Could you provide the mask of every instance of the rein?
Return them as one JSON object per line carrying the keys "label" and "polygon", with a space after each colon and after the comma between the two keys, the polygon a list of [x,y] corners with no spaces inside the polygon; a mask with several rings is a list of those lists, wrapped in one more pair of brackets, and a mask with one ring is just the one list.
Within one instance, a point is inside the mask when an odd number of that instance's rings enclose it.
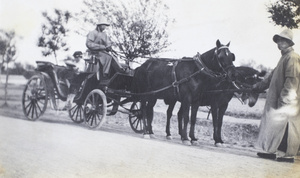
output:
{"label": "rein", "polygon": [[230,89],[216,90],[205,91],[202,93],[214,93],[229,92],[236,92],[251,93],[261,93],[263,92],[258,92],[254,91],[250,88],[246,88],[242,89]]}
{"label": "rein", "polygon": [[[201,69],[187,77],[182,79],[178,81],[175,81],[171,84],[167,86],[160,89],[159,89],[152,91],[141,93],[128,93],[129,95],[136,96],[141,96],[152,95],[163,91],[173,87],[178,87],[179,85],[189,81],[190,79],[199,74],[205,69],[203,68]],[[111,93],[112,92],[116,93],[117,94],[124,94],[124,91],[122,91],[111,89],[107,89],[107,92]]]}

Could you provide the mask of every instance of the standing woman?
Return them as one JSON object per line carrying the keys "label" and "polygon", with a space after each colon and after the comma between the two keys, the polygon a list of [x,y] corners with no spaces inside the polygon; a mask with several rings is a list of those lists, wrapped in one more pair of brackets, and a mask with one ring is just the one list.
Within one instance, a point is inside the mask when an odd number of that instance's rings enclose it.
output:
{"label": "standing woman", "polygon": [[292,47],[294,45],[293,38],[293,34],[291,30],[287,29],[278,34],[274,35],[273,40],[277,45],[282,55],[276,67],[269,76],[259,83],[253,86],[253,90],[262,91],[269,88],[261,121],[257,145],[258,148],[264,151],[257,153],[258,156],[264,158],[287,162],[294,162],[294,158],[297,154],[299,149],[300,141],[300,86],[299,82],[300,78],[300,59],[299,55],[295,53]]}

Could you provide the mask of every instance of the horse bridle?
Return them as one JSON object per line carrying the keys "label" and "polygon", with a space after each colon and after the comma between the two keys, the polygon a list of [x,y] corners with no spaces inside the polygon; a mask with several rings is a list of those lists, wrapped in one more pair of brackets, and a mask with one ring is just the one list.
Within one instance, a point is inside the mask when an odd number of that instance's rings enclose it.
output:
{"label": "horse bridle", "polygon": [[[228,76],[227,70],[228,72],[229,68],[234,68],[234,65],[230,65],[225,67],[222,65],[218,56],[218,51],[222,49],[226,49],[230,50],[228,49],[229,47],[227,46],[222,46],[218,48],[217,47],[214,53],[214,55],[213,59],[216,59],[218,65],[222,70],[224,74],[224,77]],[[228,56],[228,52],[226,52],[227,57]]]}

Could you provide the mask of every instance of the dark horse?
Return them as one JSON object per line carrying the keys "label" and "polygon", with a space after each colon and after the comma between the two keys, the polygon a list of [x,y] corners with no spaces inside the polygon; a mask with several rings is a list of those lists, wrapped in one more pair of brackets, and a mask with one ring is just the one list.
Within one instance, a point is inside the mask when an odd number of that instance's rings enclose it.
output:
{"label": "dark horse", "polygon": [[[136,69],[132,83],[132,92],[140,94],[141,95],[136,98],[141,101],[141,108],[144,120],[148,121],[143,123],[145,127],[144,134],[153,134],[152,128],[153,112],[153,108],[156,103],[157,99],[164,99],[170,101],[180,101],[182,109],[182,116],[184,119],[184,125],[181,136],[184,143],[188,144],[187,127],[189,120],[189,107],[193,104],[200,98],[201,93],[207,90],[212,83],[219,80],[220,76],[228,78],[232,78],[234,76],[235,68],[233,64],[235,57],[233,53],[228,49],[229,43],[226,45],[222,45],[219,40],[216,41],[216,47],[208,51],[201,55],[201,58],[181,59],[169,59],[153,58],[148,60]],[[196,140],[194,133],[194,127],[191,126],[189,136],[192,140]],[[191,120],[192,124],[196,120]],[[207,64],[204,67],[203,63]]]}
{"label": "dark horse", "polygon": [[[220,146],[223,142],[221,136],[221,129],[223,121],[223,117],[230,101],[234,95],[234,89],[250,89],[247,91],[242,93],[241,99],[245,102],[248,98],[248,106],[253,107],[258,99],[259,93],[251,92],[251,86],[256,83],[262,80],[262,77],[267,73],[264,71],[260,72],[252,68],[248,67],[236,67],[235,76],[236,86],[231,82],[225,80],[217,81],[217,83],[212,85],[211,86],[208,91],[204,91],[204,92],[200,94],[198,100],[192,104],[191,111],[191,120],[196,118],[197,113],[199,106],[210,106],[212,114],[213,120],[213,126],[214,130],[213,137],[215,141],[215,146]],[[169,101],[165,100],[165,103],[169,105],[167,112],[167,121],[166,130],[167,138],[171,138],[170,129],[170,121],[172,114],[176,101]],[[181,136],[182,120],[182,108],[179,109],[178,116],[178,131]],[[195,124],[193,121],[191,124]]]}

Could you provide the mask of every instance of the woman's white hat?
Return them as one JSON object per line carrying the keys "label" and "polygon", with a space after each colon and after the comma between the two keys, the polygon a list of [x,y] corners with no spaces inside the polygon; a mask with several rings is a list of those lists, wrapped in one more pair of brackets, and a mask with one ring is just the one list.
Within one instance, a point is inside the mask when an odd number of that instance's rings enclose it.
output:
{"label": "woman's white hat", "polygon": [[283,38],[290,42],[291,46],[295,45],[294,44],[293,39],[293,33],[290,29],[286,29],[284,30],[279,34],[274,35],[273,38],[273,40],[276,44],[279,38]]}

